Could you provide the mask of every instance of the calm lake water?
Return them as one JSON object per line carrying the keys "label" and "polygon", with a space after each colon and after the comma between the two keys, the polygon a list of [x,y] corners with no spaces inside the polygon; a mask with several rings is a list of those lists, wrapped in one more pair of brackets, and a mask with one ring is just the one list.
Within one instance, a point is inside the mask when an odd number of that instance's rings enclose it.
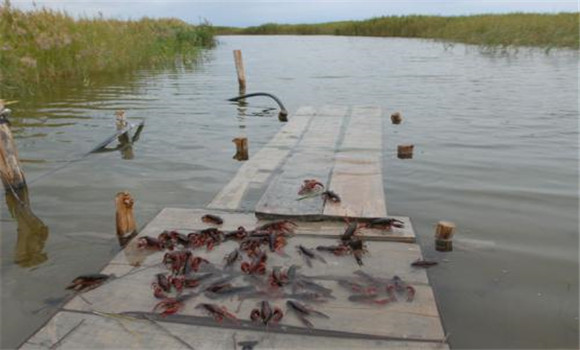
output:
{"label": "calm lake water", "polygon": [[[119,250],[115,236],[114,198],[117,191],[128,190],[135,196],[137,221],[142,227],[165,206],[203,208],[234,175],[241,164],[233,159],[233,138],[244,134],[250,139],[250,157],[281,128],[269,99],[253,98],[245,112],[224,100],[238,94],[232,49],[243,49],[249,92],[264,91],[279,96],[291,112],[303,105],[344,104],[380,104],[387,112],[401,111],[405,119],[399,127],[385,124],[384,181],[389,214],[411,216],[425,256],[442,262],[428,271],[452,348],[578,348],[578,299],[578,52],[569,51],[522,51],[511,55],[485,54],[473,47],[407,39],[375,38],[270,36],[266,37],[220,37],[220,45],[204,54],[202,62],[193,67],[159,71],[141,71],[132,75],[92,82],[86,87],[54,87],[53,95],[23,100],[13,107],[13,125],[18,147],[28,181],[32,210],[48,227],[48,237],[29,235],[18,227],[2,200],[1,243],[1,347],[15,347],[47,320],[66,294],[63,287],[77,275],[100,270]],[[114,131],[114,113],[118,109],[125,109],[130,121],[145,120],[146,126],[129,159],[118,151],[91,155],[35,181],[39,176],[83,155]],[[458,225],[453,252],[444,254],[434,251],[433,232],[436,221],[451,220]],[[415,143],[414,160],[397,160],[395,149],[399,143]]]}

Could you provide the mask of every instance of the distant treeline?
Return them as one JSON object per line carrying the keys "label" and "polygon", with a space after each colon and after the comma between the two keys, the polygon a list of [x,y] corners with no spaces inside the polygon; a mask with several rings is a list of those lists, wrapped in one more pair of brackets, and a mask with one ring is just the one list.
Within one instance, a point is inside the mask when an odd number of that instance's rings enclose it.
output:
{"label": "distant treeline", "polygon": [[98,74],[121,72],[136,68],[156,66],[173,62],[179,58],[194,59],[200,48],[214,46],[214,37],[213,28],[209,25],[194,26],[177,19],[143,19],[136,21],[126,21],[105,19],[101,17],[76,19],[64,13],[43,8],[30,11],[22,11],[11,6],[9,1],[5,1],[0,7],[0,97],[15,96],[33,92],[40,87],[46,87],[63,80],[70,81],[88,82]]}
{"label": "distant treeline", "polygon": [[297,24],[291,25],[270,23],[255,27],[241,28],[216,27],[217,33],[223,35],[231,34],[246,35],[278,35],[282,34],[299,35],[334,35],[357,36],[401,37],[439,39],[449,41],[488,46],[533,46],[545,48],[572,48],[577,49],[579,45],[579,13],[540,14],[518,13],[510,14],[493,14],[449,17],[413,15],[409,16],[395,16],[379,17],[361,21],[347,21],[316,24]]}

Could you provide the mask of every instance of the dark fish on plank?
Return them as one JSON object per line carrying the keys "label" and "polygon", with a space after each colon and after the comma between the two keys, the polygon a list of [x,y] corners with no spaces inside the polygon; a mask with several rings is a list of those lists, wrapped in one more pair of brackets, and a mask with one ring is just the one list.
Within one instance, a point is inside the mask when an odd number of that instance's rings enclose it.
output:
{"label": "dark fish on plank", "polygon": [[206,223],[211,223],[217,225],[222,225],[223,223],[223,219],[220,217],[216,215],[211,214],[207,214],[203,216],[202,216],[201,220]]}
{"label": "dark fish on plank", "polygon": [[411,263],[411,266],[416,267],[421,267],[426,268],[438,265],[438,262],[434,261],[430,261],[422,259],[419,259]]}

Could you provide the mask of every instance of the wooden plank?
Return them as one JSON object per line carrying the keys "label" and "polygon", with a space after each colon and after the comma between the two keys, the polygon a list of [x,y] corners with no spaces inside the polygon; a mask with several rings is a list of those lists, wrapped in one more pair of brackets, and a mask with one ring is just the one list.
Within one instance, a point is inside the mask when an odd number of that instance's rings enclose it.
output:
{"label": "wooden plank", "polygon": [[[224,218],[224,223],[219,229],[226,230],[233,230],[241,226],[251,229],[268,222],[267,220],[258,220],[253,214],[233,213],[215,210],[172,208],[165,208],[140,232],[138,237],[148,235],[156,238],[163,230],[179,230],[184,232],[209,226],[201,221],[201,217],[205,214],[214,214]],[[411,221],[408,217],[394,217],[404,222],[405,228],[401,229],[394,228],[390,231],[371,229],[361,229],[360,234],[363,239],[371,241],[414,242],[415,236]],[[297,222],[296,235],[336,239],[345,231],[345,224],[341,222]],[[149,253],[136,249],[136,238],[111,261],[114,263],[125,263],[135,265],[144,264]],[[420,249],[415,245],[408,245],[388,244],[381,247],[387,255],[402,252],[412,252],[408,259],[416,259],[420,257]],[[324,244],[334,244],[331,240]]]}
{"label": "wooden plank", "polygon": [[272,174],[281,164],[288,155],[290,151],[300,139],[315,112],[312,107],[302,107],[290,118],[288,123],[273,137],[273,139],[241,166],[236,175],[214,198],[206,207],[217,209],[227,209],[232,210],[239,209],[249,188],[263,187]]}
{"label": "wooden plank", "polygon": [[256,349],[273,349],[300,348],[309,349],[336,348],[351,349],[355,348],[376,349],[449,349],[446,343],[354,339],[334,337],[309,336],[272,332],[266,332],[253,330],[229,329],[221,327],[199,326],[165,322],[161,321],[150,321],[118,320],[113,318],[88,314],[69,312],[60,312],[50,321],[48,325],[30,339],[23,345],[21,349],[48,349],[57,341],[50,329],[56,329],[67,332],[80,323],[81,325],[61,341],[60,345],[55,348],[62,349],[101,348],[134,348],[179,349],[183,348],[204,349],[241,349],[241,342],[257,341]]}
{"label": "wooden plank", "polygon": [[[333,299],[326,303],[318,303],[314,305],[318,310],[329,315],[329,319],[312,319],[315,329],[310,334],[323,331],[384,337],[407,338],[428,341],[432,344],[440,344],[431,340],[443,340],[444,334],[435,300],[424,269],[413,269],[409,263],[422,256],[418,245],[376,241],[367,242],[368,252],[364,259],[363,271],[380,278],[390,278],[397,275],[415,287],[416,293],[413,303],[402,300],[381,306],[352,303],[347,299],[351,292],[338,285],[337,278],[353,278],[359,267],[351,256],[339,257],[329,254],[323,255],[327,263],[314,261],[312,267],[306,266],[302,257],[297,254],[296,246],[300,244],[312,248],[322,244],[327,245],[336,243],[336,235],[332,239],[301,234],[289,238],[284,255],[269,254],[268,267],[278,266],[286,268],[292,265],[300,265],[299,274],[309,276],[318,283],[332,290]],[[98,288],[75,297],[64,306],[65,310],[90,313],[151,312],[159,300],[153,297],[150,285],[157,273],[168,271],[161,263],[164,252],[142,254],[142,259],[136,264],[130,253],[131,249],[137,252],[135,239],[101,272],[117,276]],[[179,229],[186,232],[207,227],[201,220],[201,216],[207,213],[220,214],[224,220],[221,229],[230,230],[241,225],[250,228],[263,223],[250,214],[184,209],[165,209],[141,231],[140,235],[156,235],[164,229]],[[235,298],[215,300],[199,295],[187,302],[179,315],[205,319],[202,311],[194,307],[199,303],[205,302],[218,303],[225,306],[243,320],[247,320],[251,311],[260,299],[247,299],[242,302]],[[84,347],[104,341],[109,342],[115,347],[125,347],[124,341],[117,340],[118,334],[111,334],[110,327],[99,323],[86,328],[83,322],[82,329],[86,331],[93,328],[93,334],[98,333],[98,340],[92,343],[94,337],[82,336],[81,327],[73,332],[80,337],[67,336],[67,341],[60,343],[62,347]],[[56,317],[30,340],[29,346],[33,347],[39,344],[53,344],[79,322],[67,321],[59,325],[60,319]],[[200,248],[193,253],[208,260],[221,271],[224,256],[237,247],[237,242],[229,241],[216,246],[211,252]],[[123,329],[124,336],[137,336],[144,341],[151,335],[158,337],[159,333],[140,328],[127,331],[126,322],[114,317],[106,317],[98,322],[114,320],[117,324],[115,329]],[[298,231],[316,230],[316,225],[332,232],[344,227],[344,223],[332,222],[324,226],[320,223],[299,223]],[[282,326],[305,329],[298,319],[290,312],[281,322]],[[273,293],[271,297],[271,303],[286,310],[284,296]],[[250,284],[243,275],[236,273],[230,282],[238,286]],[[192,332],[189,324],[188,330],[170,332],[174,341],[176,334],[181,339]],[[293,335],[295,343],[303,347],[311,343],[301,343],[301,336]],[[177,347],[175,343],[153,344],[157,347]],[[329,337],[319,337],[314,346],[327,342]],[[415,348],[411,345],[424,343],[413,341],[408,344],[404,341],[401,346]],[[353,344],[363,346],[358,340],[349,339]],[[240,260],[234,268],[234,272],[240,271]],[[235,330],[223,328],[219,332],[231,332]],[[163,338],[155,341],[162,342],[171,341]],[[208,342],[208,346],[215,348],[215,343]],[[256,332],[262,336],[273,333]],[[47,335],[53,334],[49,341],[45,340]],[[135,342],[133,346],[140,347],[141,342]],[[290,287],[286,287],[285,292],[291,293]]]}
{"label": "wooden plank", "polygon": [[[409,302],[402,300],[383,306],[371,306],[353,303],[347,300],[349,293],[335,286],[336,282],[326,281],[317,281],[323,285],[333,289],[334,299],[328,303],[316,303],[311,306],[328,315],[329,319],[312,318],[316,329],[358,333],[388,337],[407,337],[419,339],[443,339],[443,331],[430,287],[425,285],[414,285],[417,291],[414,302]],[[150,286],[156,274],[167,270],[156,266],[149,268],[142,268],[119,279],[83,294],[83,298],[75,298],[65,306],[65,309],[90,312],[94,311],[110,313],[133,312],[151,312],[159,300],[154,298]],[[195,308],[200,303],[217,303],[224,306],[242,320],[249,320],[249,315],[261,298],[240,300],[236,297],[220,299],[210,299],[202,294],[187,302],[179,313],[181,315],[204,316],[203,311]],[[288,326],[300,327],[304,326],[289,312],[280,324]],[[286,311],[285,302],[288,298],[276,298],[273,291],[269,297],[271,304]],[[116,272],[120,275],[129,265],[115,265],[102,272],[106,273]],[[243,276],[239,275],[229,282],[236,286],[249,285]]]}
{"label": "wooden plank", "polygon": [[358,106],[353,108],[353,112],[342,143],[336,155],[329,188],[337,193],[343,200],[339,203],[326,202],[324,208],[324,216],[365,218],[386,217],[387,213],[383,185],[382,161],[381,157],[382,151],[382,110],[378,107],[366,107]]}
{"label": "wooden plank", "polygon": [[275,217],[279,216],[296,217],[303,219],[320,219],[323,211],[323,201],[319,196],[299,201],[297,193],[304,179],[317,179],[323,183],[327,183],[332,169],[335,150],[343,121],[348,111],[348,107],[334,106],[324,106],[313,119],[299,144],[281,169],[281,173],[274,178],[256,207],[256,215],[260,217]]}

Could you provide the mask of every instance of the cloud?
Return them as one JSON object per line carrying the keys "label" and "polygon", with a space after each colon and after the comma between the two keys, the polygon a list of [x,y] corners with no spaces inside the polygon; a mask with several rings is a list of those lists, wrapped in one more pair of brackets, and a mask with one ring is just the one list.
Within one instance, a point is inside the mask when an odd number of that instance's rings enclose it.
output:
{"label": "cloud", "polygon": [[[101,14],[106,17],[125,19],[137,19],[143,17],[173,17],[182,19],[191,23],[199,23],[201,19],[206,19],[215,25],[244,26],[257,25],[269,22],[284,23],[310,23],[367,18],[386,15],[426,14],[435,15],[459,15],[483,13],[528,12],[569,12],[578,11],[578,2],[574,0],[552,1],[487,1],[459,0],[437,1],[394,1],[390,0],[372,1],[367,0],[353,1],[294,0],[288,1],[260,0],[249,1],[245,0],[209,1],[176,0],[168,1],[156,0],[145,1],[135,0],[125,0],[121,1],[103,0],[90,1],[86,0],[41,0],[36,2],[38,7],[45,7],[62,10],[74,16],[96,16]],[[13,5],[20,8],[29,9],[33,8],[33,2],[29,0],[13,0]]]}

